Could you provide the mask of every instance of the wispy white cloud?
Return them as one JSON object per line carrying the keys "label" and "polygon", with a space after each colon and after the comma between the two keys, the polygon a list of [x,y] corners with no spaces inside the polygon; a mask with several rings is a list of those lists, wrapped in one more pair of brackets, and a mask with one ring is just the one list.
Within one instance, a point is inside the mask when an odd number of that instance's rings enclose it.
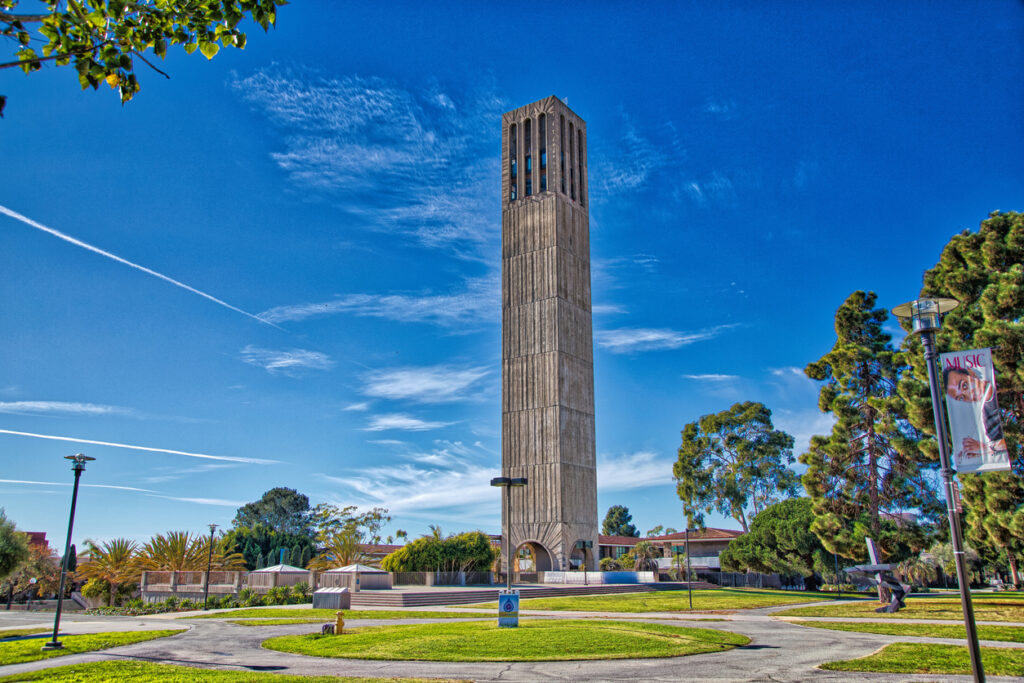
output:
{"label": "wispy white cloud", "polygon": [[349,294],[324,302],[279,306],[260,313],[260,317],[273,322],[300,321],[316,317],[347,313],[359,316],[382,318],[402,322],[414,322],[429,323],[447,327],[460,327],[487,322],[497,322],[500,311],[500,282],[496,273],[489,277],[467,279],[461,289],[450,293],[425,292],[414,294]]}
{"label": "wispy white cloud", "polygon": [[361,506],[385,505],[394,514],[421,513],[425,511],[451,511],[468,507],[477,508],[482,504],[497,504],[497,497],[488,482],[494,475],[496,466],[493,462],[493,455],[475,444],[469,445],[462,442],[438,440],[433,450],[406,453],[404,457],[411,461],[394,466],[365,468],[344,476],[322,475],[349,492],[345,496],[346,500],[356,499]]}
{"label": "wispy white cloud", "polygon": [[249,464],[276,464],[280,461],[266,459],[231,456],[222,456],[140,446],[111,442],[60,436],[31,433],[4,429],[0,429],[0,434],[69,442],[83,444],[90,444],[150,452],[166,453],[202,459]]}
{"label": "wispy white cloud", "polygon": [[706,374],[684,374],[682,377],[693,380],[705,382],[714,382],[716,383],[734,381],[740,378],[736,375],[722,374],[708,373]]}
{"label": "wispy white cloud", "polygon": [[715,115],[721,118],[728,119],[735,118],[737,107],[736,103],[732,100],[714,100],[709,98],[705,103],[702,109],[704,113]]}
{"label": "wispy white cloud", "polygon": [[334,366],[334,362],[327,355],[320,352],[301,349],[275,350],[259,348],[249,345],[241,350],[241,357],[244,362],[262,367],[272,374],[281,374],[294,377],[300,375],[303,370],[328,370]]}
{"label": "wispy white cloud", "polygon": [[622,314],[627,312],[623,306],[612,304],[601,304],[592,306],[592,315],[601,315]]}
{"label": "wispy white cloud", "polygon": [[359,402],[350,404],[341,409],[344,411],[364,411],[368,410],[370,406],[368,402]]}
{"label": "wispy white cloud", "polygon": [[179,480],[193,474],[200,474],[213,471],[232,468],[237,465],[223,463],[209,463],[188,468],[181,468],[161,467],[156,469],[157,473],[144,476],[140,479],[146,483],[161,483]]}
{"label": "wispy white cloud", "polygon": [[630,115],[623,111],[618,129],[620,133],[618,138],[592,146],[589,154],[593,171],[589,176],[591,180],[590,193],[592,201],[601,201],[644,186],[655,172],[668,166],[681,164],[687,157],[674,125],[666,122],[660,130],[641,131]]}
{"label": "wispy white cloud", "polygon": [[367,426],[363,429],[367,431],[405,430],[410,431],[426,431],[449,426],[455,423],[423,420],[404,413],[374,415]]}
{"label": "wispy white cloud", "polygon": [[499,180],[499,167],[493,153],[500,132],[495,123],[506,105],[486,88],[460,96],[443,92],[438,84],[407,86],[382,79],[353,76],[329,77],[311,70],[288,69],[275,64],[231,83],[238,95],[267,116],[280,131],[279,149],[270,156],[305,195],[327,198],[366,228],[407,235],[425,245],[452,249],[458,255],[479,259],[497,237],[498,221],[493,211],[493,191]]}
{"label": "wispy white cloud", "polygon": [[723,332],[737,326],[728,324],[691,332],[683,332],[670,329],[632,328],[598,331],[595,336],[598,345],[614,353],[632,353],[644,351],[675,349],[691,344],[717,337]]}
{"label": "wispy white cloud", "polygon": [[150,497],[153,497],[182,502],[193,504],[217,506],[236,508],[246,505],[246,501],[238,501],[215,498],[193,497],[180,497],[154,494],[150,494]]}
{"label": "wispy white cloud", "polygon": [[641,451],[617,456],[603,455],[597,459],[597,483],[599,491],[621,491],[657,485],[672,484],[672,460],[649,451]]}
{"label": "wispy white cloud", "polygon": [[[687,198],[699,206],[703,207],[712,204],[733,204],[738,198],[732,181],[729,177],[718,171],[714,171],[709,178],[691,180],[682,184],[681,188]],[[677,196],[680,190],[676,190]]]}
{"label": "wispy white cloud", "polygon": [[213,302],[221,306],[273,327],[277,326],[215,297],[163,274],[135,263],[106,251],[52,228],[46,226],[10,209],[0,205],[0,212],[25,224],[54,236],[62,240],[120,263],[170,283],[176,286]]}
{"label": "wispy white cloud", "polygon": [[491,373],[487,367],[459,367],[448,364],[427,367],[408,367],[374,371],[365,375],[362,392],[370,396],[393,400],[408,400],[424,403],[439,403],[471,399],[471,391],[479,381]]}
{"label": "wispy white cloud", "polygon": [[[50,482],[26,480],[4,479],[0,479],[0,483],[26,485],[55,486],[72,486],[72,483],[66,482]],[[95,488],[148,493],[156,493],[149,489],[133,487],[113,485],[91,484],[80,484],[80,487],[89,488]]]}
{"label": "wispy white cloud", "polygon": [[0,413],[29,414],[62,414],[85,415],[128,415],[133,413],[133,409],[117,406],[75,402],[49,401],[9,401],[0,403]]}

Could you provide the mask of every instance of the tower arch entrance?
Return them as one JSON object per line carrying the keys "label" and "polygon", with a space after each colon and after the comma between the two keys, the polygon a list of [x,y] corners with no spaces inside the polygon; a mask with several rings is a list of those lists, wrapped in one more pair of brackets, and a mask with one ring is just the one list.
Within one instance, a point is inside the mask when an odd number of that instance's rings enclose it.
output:
{"label": "tower arch entrance", "polygon": [[551,571],[553,567],[552,554],[541,544],[534,541],[527,541],[519,545],[514,556],[514,568],[516,572],[526,572]]}

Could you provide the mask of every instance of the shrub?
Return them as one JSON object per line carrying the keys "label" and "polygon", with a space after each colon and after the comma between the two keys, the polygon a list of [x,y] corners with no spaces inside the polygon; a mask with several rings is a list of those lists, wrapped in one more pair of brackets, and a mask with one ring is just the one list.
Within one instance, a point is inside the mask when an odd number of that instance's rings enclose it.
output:
{"label": "shrub", "polygon": [[617,562],[613,558],[609,557],[605,557],[600,560],[599,565],[601,571],[615,571],[619,570],[619,566]]}
{"label": "shrub", "polygon": [[311,597],[311,593],[309,585],[304,582],[300,582],[293,587],[293,602],[298,603],[309,602]]}
{"label": "shrub", "polygon": [[277,586],[269,589],[265,597],[266,604],[271,605],[280,605],[287,604],[290,592],[287,587],[281,587]]}
{"label": "shrub", "polygon": [[164,601],[164,605],[167,609],[167,611],[172,611],[176,609],[179,603],[179,599],[175,596],[168,596]]}

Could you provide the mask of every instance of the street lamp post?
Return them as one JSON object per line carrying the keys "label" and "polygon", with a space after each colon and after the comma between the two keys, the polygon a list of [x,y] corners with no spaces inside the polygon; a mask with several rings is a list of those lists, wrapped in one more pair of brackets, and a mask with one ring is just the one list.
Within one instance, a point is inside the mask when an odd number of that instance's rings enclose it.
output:
{"label": "street lamp post", "polygon": [[689,537],[690,529],[688,525],[685,531],[686,570],[686,576],[689,605],[689,609],[693,610],[692,597],[691,564],[690,558]]}
{"label": "street lamp post", "polygon": [[496,487],[500,487],[505,489],[505,502],[506,506],[505,523],[505,528],[503,531],[503,538],[506,548],[506,558],[507,590],[512,590],[512,571],[511,510],[511,487],[523,487],[528,483],[526,478],[497,477],[491,479],[490,485]]}
{"label": "street lamp post", "polygon": [[218,525],[212,523],[209,524],[210,534],[210,540],[208,556],[208,564],[204,589],[204,611],[208,609],[208,600],[210,577],[212,562],[212,556],[214,537],[214,533]]}
{"label": "street lamp post", "polygon": [[940,405],[939,384],[935,365],[938,354],[935,347],[935,331],[941,327],[941,316],[959,305],[958,300],[943,298],[922,298],[898,306],[893,309],[893,314],[902,319],[910,319],[913,333],[919,333],[923,344],[925,364],[927,368],[935,428],[939,449],[941,473],[946,500],[947,511],[969,651],[974,681],[980,683],[985,682],[971,596],[969,590],[969,577],[966,570],[960,521],[955,505],[956,495],[954,489],[953,471],[950,462],[945,420]]}
{"label": "street lamp post", "polygon": [[75,473],[65,550],[63,558],[53,632],[51,641],[43,645],[42,650],[52,650],[63,649],[63,644],[58,640],[59,626],[62,609],[63,597],[72,539],[72,534],[80,477],[85,468],[85,463],[96,459],[79,453],[74,455],[66,456],[64,458],[72,461],[72,469]]}

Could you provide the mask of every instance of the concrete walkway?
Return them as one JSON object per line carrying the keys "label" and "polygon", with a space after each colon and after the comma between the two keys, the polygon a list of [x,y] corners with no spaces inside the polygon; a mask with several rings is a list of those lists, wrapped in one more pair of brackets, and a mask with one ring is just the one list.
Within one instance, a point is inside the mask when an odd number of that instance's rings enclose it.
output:
{"label": "concrete walkway", "polygon": [[[581,612],[532,612],[527,615],[551,618],[599,618],[702,626],[741,633],[751,638],[751,644],[725,652],[674,658],[596,661],[467,663],[374,661],[317,658],[265,650],[259,644],[271,636],[312,632],[311,624],[248,627],[215,620],[176,620],[177,615],[158,615],[137,618],[72,615],[61,619],[68,633],[184,627],[190,630],[180,635],[94,653],[68,656],[0,668],[0,676],[83,662],[122,658],[199,667],[311,675],[452,678],[486,681],[534,682],[539,681],[620,681],[631,678],[649,681],[710,681],[719,682],[762,681],[798,682],[809,681],[943,681],[970,682],[970,676],[860,674],[822,671],[816,668],[822,662],[865,656],[892,642],[926,642],[963,644],[957,640],[906,637],[832,631],[805,627],[770,616],[778,607],[721,615],[636,614]],[[16,613],[0,614],[0,628],[52,627],[52,615]],[[400,620],[347,620],[346,624],[361,626],[442,621],[425,619]],[[989,646],[1016,647],[1022,644],[985,642]],[[989,676],[992,683],[1022,679]],[[722,620],[700,624],[701,619]]]}

